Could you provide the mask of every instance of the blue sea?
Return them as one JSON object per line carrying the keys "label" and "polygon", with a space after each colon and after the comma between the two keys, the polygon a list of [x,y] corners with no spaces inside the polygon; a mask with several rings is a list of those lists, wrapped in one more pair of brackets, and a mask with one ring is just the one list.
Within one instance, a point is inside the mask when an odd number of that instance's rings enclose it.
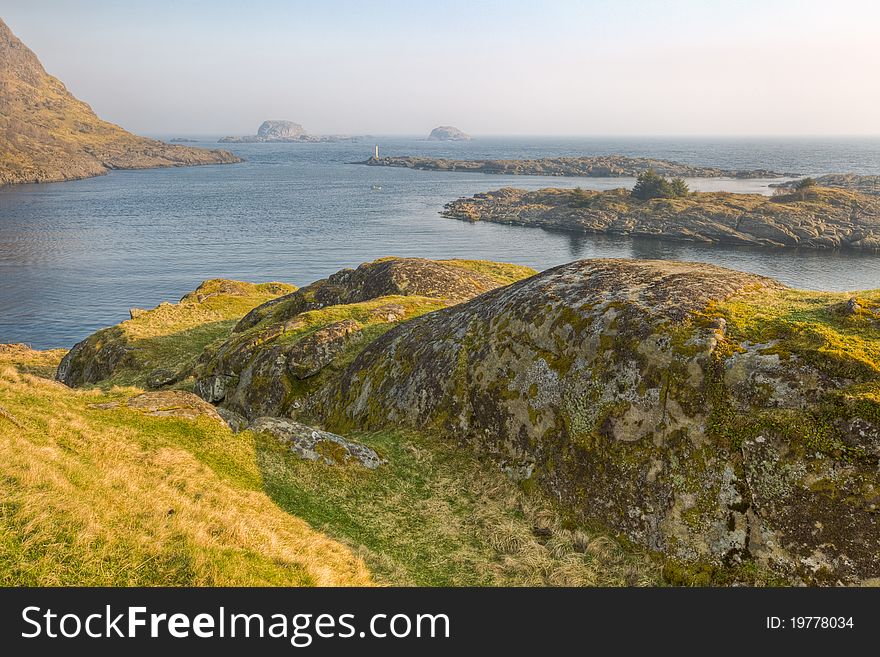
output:
{"label": "blue sea", "polygon": [[[0,342],[24,342],[36,348],[68,347],[97,329],[127,319],[129,307],[152,307],[162,301],[174,301],[206,279],[220,277],[252,281],[278,280],[303,285],[343,268],[387,255],[476,258],[515,262],[542,269],[577,259],[602,257],[661,258],[706,262],[771,276],[796,287],[842,291],[880,287],[880,255],[725,247],[565,233],[489,224],[470,224],[440,217],[443,204],[459,197],[507,186],[535,189],[550,186],[602,189],[632,185],[632,179],[557,178],[433,172],[363,166],[350,163],[368,158],[377,144],[382,155],[419,155],[464,158],[534,158],[547,156],[616,154],[653,157],[733,169],[760,168],[814,175],[837,172],[880,174],[880,138],[836,139],[488,138],[467,142],[441,143],[414,138],[369,137],[353,142],[314,144],[215,144],[216,139],[202,137],[201,147],[225,147],[246,159],[243,164],[120,172],[81,181],[0,188]],[[771,193],[768,180],[689,180],[692,189]]]}

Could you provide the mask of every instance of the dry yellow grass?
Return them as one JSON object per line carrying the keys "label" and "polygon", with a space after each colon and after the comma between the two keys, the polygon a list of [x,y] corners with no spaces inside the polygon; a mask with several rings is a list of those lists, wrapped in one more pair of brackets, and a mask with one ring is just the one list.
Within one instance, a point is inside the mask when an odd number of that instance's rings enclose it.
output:
{"label": "dry yellow grass", "polygon": [[90,405],[131,395],[132,389],[75,391],[55,382],[19,371],[27,361],[20,353],[13,359],[0,353],[0,539],[0,584],[15,585],[369,585],[372,580],[363,562],[342,545],[309,527],[305,522],[282,511],[262,492],[252,438],[245,434],[237,436],[215,422],[146,417],[126,409],[100,410]]}

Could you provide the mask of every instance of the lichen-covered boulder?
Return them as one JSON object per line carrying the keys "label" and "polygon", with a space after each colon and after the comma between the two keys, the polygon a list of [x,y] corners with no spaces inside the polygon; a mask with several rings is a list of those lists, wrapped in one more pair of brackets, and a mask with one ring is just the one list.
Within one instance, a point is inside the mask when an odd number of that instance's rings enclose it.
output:
{"label": "lichen-covered boulder", "polygon": [[305,460],[319,461],[332,465],[359,464],[369,469],[375,469],[385,462],[375,451],[368,447],[335,434],[313,428],[289,419],[272,417],[262,417],[256,419],[248,428],[259,433],[267,433],[287,443],[292,451]]}
{"label": "lichen-covered boulder", "polygon": [[752,562],[791,581],[855,583],[880,578],[880,481],[876,448],[880,431],[880,335],[871,334],[863,358],[849,335],[859,318],[843,318],[832,295],[796,292],[772,280],[708,265],[652,261],[600,260],[570,263],[456,306],[403,323],[368,345],[340,375],[309,400],[308,411],[334,430],[410,427],[450,435],[498,456],[504,468],[529,485],[538,485],[581,519],[600,522],[680,563],[736,568]]}
{"label": "lichen-covered boulder", "polygon": [[287,367],[291,375],[296,379],[305,379],[318,373],[336,357],[345,350],[346,345],[361,337],[362,328],[359,322],[349,319],[345,319],[330,324],[308,335],[301,340],[288,352],[287,361]]}

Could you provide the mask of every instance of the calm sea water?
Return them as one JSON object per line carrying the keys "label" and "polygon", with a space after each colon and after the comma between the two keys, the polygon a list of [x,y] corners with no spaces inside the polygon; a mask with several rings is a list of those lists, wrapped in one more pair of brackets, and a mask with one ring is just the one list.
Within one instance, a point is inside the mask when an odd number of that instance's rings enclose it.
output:
{"label": "calm sea water", "polygon": [[[414,139],[380,137],[335,144],[226,144],[248,161],[238,165],[118,172],[90,180],[0,188],[0,342],[24,342],[38,348],[69,346],[99,328],[126,319],[130,306],[151,307],[164,300],[176,300],[205,278],[222,277],[253,281],[280,280],[302,285],[344,268],[386,255],[481,258],[521,263],[540,269],[580,258],[605,257],[660,258],[709,262],[775,277],[794,286],[814,289],[847,290],[880,287],[880,256],[808,251],[773,251],[579,235],[488,224],[470,224],[440,217],[438,212],[448,200],[504,186],[531,188],[558,186],[600,189],[632,185],[632,180],[489,176],[482,174],[425,172],[347,164],[368,157],[377,143],[382,154],[414,154],[466,158],[511,158],[618,153],[730,168],[766,168],[810,174],[845,172],[880,174],[880,139],[794,140],[552,139],[480,139],[464,143],[437,143]],[[768,181],[698,180],[690,182],[695,189],[769,192]]]}

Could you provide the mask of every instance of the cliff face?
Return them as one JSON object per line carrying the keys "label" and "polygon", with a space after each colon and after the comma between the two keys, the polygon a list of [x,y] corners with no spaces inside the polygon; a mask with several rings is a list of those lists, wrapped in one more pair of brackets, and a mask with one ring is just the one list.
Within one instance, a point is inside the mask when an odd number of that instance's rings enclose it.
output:
{"label": "cliff face", "polygon": [[756,194],[694,193],[682,198],[642,200],[635,199],[624,189],[599,192],[580,190],[548,189],[533,191],[506,188],[451,202],[445,206],[444,216],[465,221],[481,221],[567,230],[590,233],[623,235],[695,242],[778,247],[785,246],[794,247],[880,250],[880,201],[879,197],[838,189],[814,188],[803,196],[797,194],[769,197]]}
{"label": "cliff face", "polygon": [[239,162],[238,158],[227,152],[179,146],[137,136],[97,117],[90,107],[70,94],[59,80],[47,74],[34,53],[16,37],[0,19],[0,184],[57,181],[101,175],[110,169],[131,169]]}

